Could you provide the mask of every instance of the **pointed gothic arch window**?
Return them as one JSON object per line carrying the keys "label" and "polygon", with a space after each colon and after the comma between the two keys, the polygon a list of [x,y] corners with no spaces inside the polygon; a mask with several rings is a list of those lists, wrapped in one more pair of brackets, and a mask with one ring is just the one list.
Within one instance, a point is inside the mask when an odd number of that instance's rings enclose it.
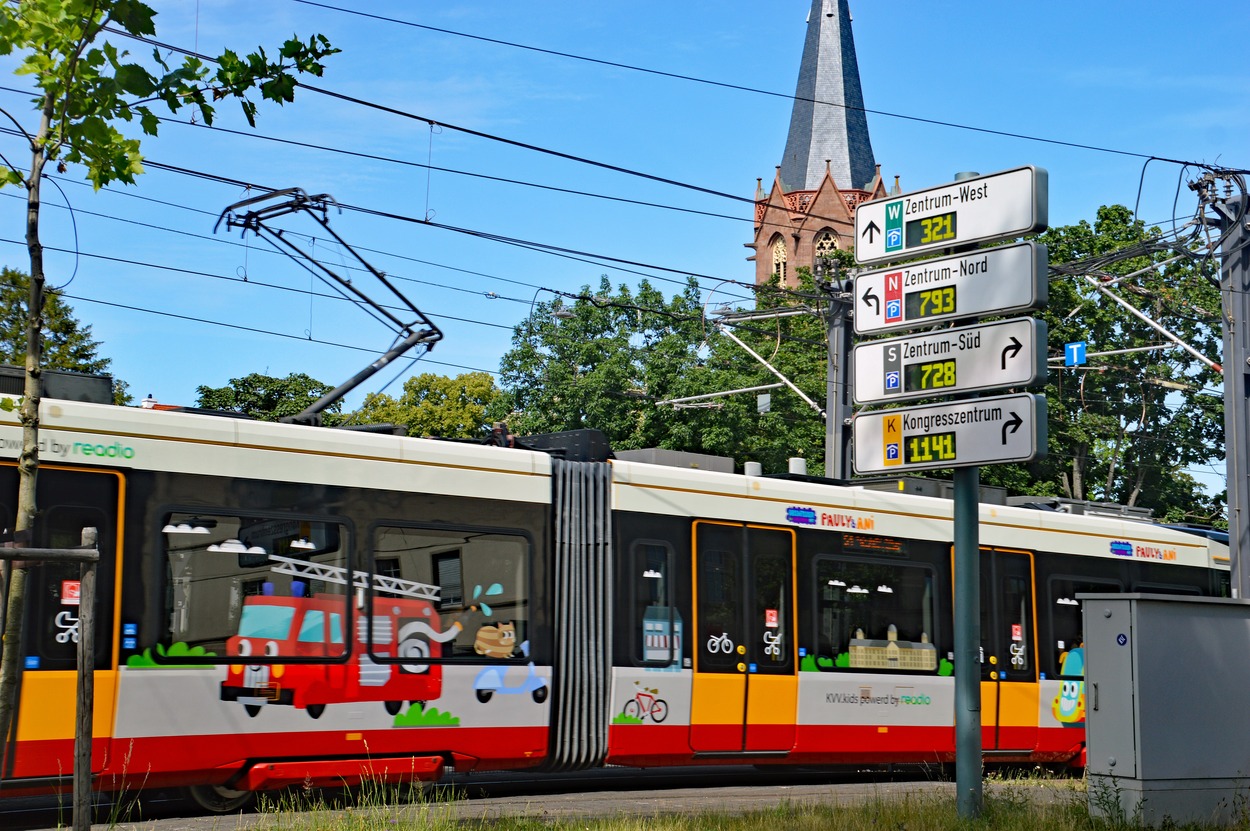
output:
{"label": "pointed gothic arch window", "polygon": [[774,237],[772,244],[773,273],[778,275],[780,284],[785,285],[787,276],[787,251],[784,237],[779,234]]}

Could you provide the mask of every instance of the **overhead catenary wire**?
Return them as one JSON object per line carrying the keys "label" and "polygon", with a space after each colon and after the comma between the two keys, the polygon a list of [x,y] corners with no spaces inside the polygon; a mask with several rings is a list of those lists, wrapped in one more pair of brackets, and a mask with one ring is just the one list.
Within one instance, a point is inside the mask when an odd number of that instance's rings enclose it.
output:
{"label": "overhead catenary wire", "polygon": [[954,122],[861,107],[756,88],[745,85],[700,78],[695,76],[643,67],[631,64],[527,45],[501,39],[487,37],[346,8],[313,0],[292,0],[292,2],[386,22],[573,60],[748,93],[800,102],[816,104],[891,118],[1009,138],[1185,165],[1192,165],[1197,163],[1167,158],[1155,155],[1076,142],[1033,136],[1027,134],[974,126]]}

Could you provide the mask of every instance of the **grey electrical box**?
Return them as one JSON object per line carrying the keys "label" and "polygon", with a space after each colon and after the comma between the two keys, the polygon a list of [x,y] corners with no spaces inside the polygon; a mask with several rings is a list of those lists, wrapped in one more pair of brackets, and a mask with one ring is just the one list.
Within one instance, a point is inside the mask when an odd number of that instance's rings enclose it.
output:
{"label": "grey electrical box", "polygon": [[1244,800],[1250,781],[1250,710],[1243,700],[1250,683],[1250,601],[1137,593],[1131,594],[1080,594],[1085,614],[1087,781],[1091,815],[1153,827],[1174,823],[1233,823],[1244,811]]}

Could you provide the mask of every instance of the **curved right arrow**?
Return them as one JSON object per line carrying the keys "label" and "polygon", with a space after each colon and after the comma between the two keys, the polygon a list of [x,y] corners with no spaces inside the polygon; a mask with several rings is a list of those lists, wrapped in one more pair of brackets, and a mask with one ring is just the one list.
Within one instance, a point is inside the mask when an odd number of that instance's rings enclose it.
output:
{"label": "curved right arrow", "polygon": [[1023,420],[1016,412],[1012,411],[1010,419],[1004,423],[1002,430],[1002,436],[1001,443],[1007,445],[1008,427],[1013,435],[1019,428],[1023,424]]}
{"label": "curved right arrow", "polygon": [[1001,368],[1006,371],[1007,359],[1010,357],[1014,357],[1022,350],[1022,344],[1015,336],[1011,336],[1011,344],[1003,349],[1001,357]]}

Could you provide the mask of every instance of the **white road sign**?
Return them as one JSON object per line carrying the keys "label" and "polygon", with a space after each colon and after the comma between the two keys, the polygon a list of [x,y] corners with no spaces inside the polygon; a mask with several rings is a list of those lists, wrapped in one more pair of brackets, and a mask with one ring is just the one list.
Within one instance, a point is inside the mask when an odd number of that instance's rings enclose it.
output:
{"label": "white road sign", "polygon": [[861,413],[854,418],[854,467],[857,474],[893,474],[917,470],[975,466],[986,464],[1030,461],[1044,456],[1047,438],[1046,401],[1044,396],[1026,393],[947,403]]}
{"label": "white road sign", "polygon": [[969,179],[930,189],[860,204],[855,211],[855,256],[858,263],[873,263],[912,258],[921,253],[979,242],[1006,239],[1044,230],[1047,226],[1047,171],[1034,165]]}
{"label": "white road sign", "polygon": [[854,379],[853,390],[855,403],[862,404],[892,402],[1014,387],[1027,387],[1046,377],[1046,323],[1029,317],[860,343],[853,352]]}
{"label": "white road sign", "polygon": [[854,329],[860,334],[906,329],[956,319],[1021,312],[1045,306],[1048,298],[1047,251],[1045,246],[1032,242],[1024,242],[960,255],[904,264],[860,274],[855,278],[854,299]]}

